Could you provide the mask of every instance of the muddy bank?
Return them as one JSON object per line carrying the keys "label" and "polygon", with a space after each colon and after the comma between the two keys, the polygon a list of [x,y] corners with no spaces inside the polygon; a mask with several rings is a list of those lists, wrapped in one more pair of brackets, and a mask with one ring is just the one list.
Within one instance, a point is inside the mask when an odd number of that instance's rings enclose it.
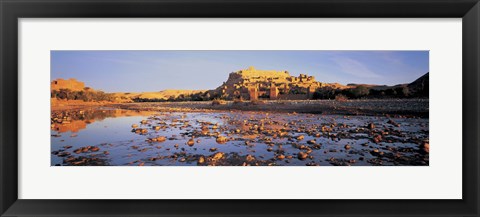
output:
{"label": "muddy bank", "polygon": [[82,109],[93,108],[101,106],[107,106],[113,104],[112,102],[103,101],[101,102],[86,102],[82,100],[60,100],[53,98],[52,97],[50,102],[51,110],[52,111],[71,110],[78,109]]}
{"label": "muddy bank", "polygon": [[215,104],[210,101],[206,102],[165,102],[143,103],[114,104],[113,107],[124,109],[159,111],[182,111],[186,112],[199,111],[203,112],[208,111],[228,111],[233,110],[248,111],[289,112],[332,115],[410,115],[420,117],[428,117],[429,111],[429,103],[428,99],[384,99],[382,100],[349,100],[345,101],[325,100],[306,100],[284,101],[279,100],[275,101],[261,101],[252,103],[248,101],[242,102],[225,101],[219,104]]}

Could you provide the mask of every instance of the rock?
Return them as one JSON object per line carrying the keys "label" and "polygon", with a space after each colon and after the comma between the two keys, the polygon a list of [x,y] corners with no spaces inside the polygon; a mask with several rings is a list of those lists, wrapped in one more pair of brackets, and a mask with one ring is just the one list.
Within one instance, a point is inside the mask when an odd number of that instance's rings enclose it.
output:
{"label": "rock", "polygon": [[216,148],[210,148],[209,150],[210,152],[214,152],[218,149]]}
{"label": "rock", "polygon": [[161,129],[160,126],[155,126],[152,128],[156,131],[159,131]]}
{"label": "rock", "polygon": [[397,123],[391,119],[390,119],[386,122],[389,124],[393,125],[397,127],[400,127],[400,124]]}
{"label": "rock", "polygon": [[73,157],[70,157],[64,160],[64,162],[69,162],[70,163],[78,159],[76,159],[76,158],[72,156]]}
{"label": "rock", "polygon": [[380,135],[376,135],[373,139],[374,142],[377,143],[381,142],[382,140],[382,136]]}
{"label": "rock", "polygon": [[162,142],[166,141],[166,137],[164,136],[160,136],[156,138],[157,143],[158,142]]}
{"label": "rock", "polygon": [[307,144],[316,144],[316,141],[314,140],[311,140],[307,141]]}
{"label": "rock", "polygon": [[90,151],[92,152],[96,152],[100,150],[100,148],[96,147],[91,147]]}
{"label": "rock", "polygon": [[214,160],[219,160],[223,158],[224,157],[224,153],[220,152],[216,153],[212,156],[213,161]]}
{"label": "rock", "polygon": [[247,163],[248,162],[255,161],[255,157],[254,157],[251,155],[247,155],[246,158]]}
{"label": "rock", "polygon": [[425,153],[429,153],[429,143],[428,141],[424,141],[421,145],[420,147],[423,152]]}
{"label": "rock", "polygon": [[138,128],[138,125],[136,124],[132,124],[132,126],[130,127],[134,128]]}
{"label": "rock", "polygon": [[347,144],[343,147],[347,150],[351,149],[351,146]]}
{"label": "rock", "polygon": [[298,140],[303,140],[304,139],[304,135],[300,135],[295,138]]}
{"label": "rock", "polygon": [[228,139],[226,137],[222,136],[218,136],[216,140],[216,142],[222,144],[222,143],[226,143]]}
{"label": "rock", "polygon": [[374,129],[375,127],[376,126],[372,123],[369,123],[367,126],[368,129]]}
{"label": "rock", "polygon": [[205,157],[204,156],[200,156],[197,162],[197,164],[203,164],[205,161]]}
{"label": "rock", "polygon": [[71,154],[68,152],[61,152],[56,155],[59,157],[63,157],[68,156]]}
{"label": "rock", "polygon": [[187,141],[187,145],[189,146],[193,146],[195,143],[194,139],[191,139]]}
{"label": "rock", "polygon": [[297,155],[298,159],[304,160],[304,158],[305,160],[308,156],[309,155],[303,152],[299,152]]}
{"label": "rock", "polygon": [[285,157],[284,155],[278,155],[277,158],[278,160],[282,160],[286,158]]}

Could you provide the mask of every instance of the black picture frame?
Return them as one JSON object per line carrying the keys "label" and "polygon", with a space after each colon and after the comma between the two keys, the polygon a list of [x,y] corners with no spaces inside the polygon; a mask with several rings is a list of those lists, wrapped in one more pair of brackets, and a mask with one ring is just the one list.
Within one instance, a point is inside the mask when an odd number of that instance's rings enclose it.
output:
{"label": "black picture frame", "polygon": [[[4,216],[341,216],[479,216],[479,162],[478,133],[479,115],[480,5],[477,0],[221,0],[119,0],[115,1],[69,0],[0,0],[1,30],[0,64],[1,68],[0,145],[0,213]],[[272,18],[319,17],[369,17],[374,18],[397,17],[439,18],[450,17],[462,18],[463,68],[462,76],[463,88],[463,170],[463,200],[457,200],[32,200],[18,199],[18,149],[18,97],[18,18],[65,18],[69,17],[109,18],[126,17],[211,17],[215,18],[240,17]]]}

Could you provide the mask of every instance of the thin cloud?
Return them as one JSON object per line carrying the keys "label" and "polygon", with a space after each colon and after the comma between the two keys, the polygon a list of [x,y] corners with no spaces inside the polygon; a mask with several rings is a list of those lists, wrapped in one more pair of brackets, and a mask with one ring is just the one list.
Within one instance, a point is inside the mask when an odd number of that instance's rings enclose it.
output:
{"label": "thin cloud", "polygon": [[360,62],[356,60],[350,58],[344,57],[335,57],[331,59],[340,67],[340,68],[343,72],[352,75],[356,77],[367,78],[377,78],[381,77],[380,75],[374,72],[367,67],[367,66]]}
{"label": "thin cloud", "polygon": [[98,61],[111,62],[119,64],[130,65],[139,65],[143,64],[139,61],[130,60],[122,58],[114,58],[104,57],[100,59],[98,58],[94,58]]}
{"label": "thin cloud", "polygon": [[395,55],[399,52],[385,51],[379,52],[380,56],[380,57],[386,61],[391,62],[389,63],[395,64],[400,66],[404,66],[406,65],[401,59],[398,55]]}

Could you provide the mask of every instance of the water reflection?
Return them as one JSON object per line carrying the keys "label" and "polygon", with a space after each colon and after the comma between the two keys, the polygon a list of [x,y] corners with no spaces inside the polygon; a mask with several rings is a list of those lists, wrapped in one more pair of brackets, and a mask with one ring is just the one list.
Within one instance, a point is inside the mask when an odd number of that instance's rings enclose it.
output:
{"label": "water reflection", "polygon": [[77,110],[72,110],[56,111],[52,112],[51,119],[51,126],[52,130],[59,133],[72,132],[77,132],[87,127],[87,124],[90,124],[96,121],[101,121],[107,118],[119,117],[140,116],[147,116],[156,113],[152,111],[143,111],[127,110],[107,108],[91,108],[93,109]]}

